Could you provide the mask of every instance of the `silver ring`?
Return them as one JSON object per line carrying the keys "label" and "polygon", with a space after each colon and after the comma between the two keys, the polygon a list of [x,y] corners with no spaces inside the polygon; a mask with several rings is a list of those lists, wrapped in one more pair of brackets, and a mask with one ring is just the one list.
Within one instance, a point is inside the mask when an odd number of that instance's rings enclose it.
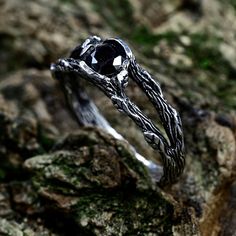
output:
{"label": "silver ring", "polygon": [[[136,124],[143,133],[145,139],[149,145],[160,153],[163,166],[162,168],[138,154],[134,149],[136,157],[148,167],[151,173],[156,175],[161,186],[167,185],[175,182],[183,172],[185,163],[184,152],[184,145],[181,119],[177,112],[164,98],[159,84],[152,78],[150,74],[146,71],[137,63],[133,54],[127,44],[120,39],[115,38],[111,38],[104,40],[96,36],[91,36],[73,50],[69,58],[65,59],[59,59],[56,64],[51,64],[51,70],[54,77],[61,82],[69,106],[80,125],[92,125],[100,127],[106,130],[116,138],[123,139],[123,137],[113,129],[107,121],[99,112],[97,108],[83,89],[80,84],[81,77],[95,85],[108,97],[119,111],[129,116]],[[135,104],[131,102],[125,92],[125,88],[128,84],[128,78],[133,79],[146,95],[155,108],[159,116],[166,133],[166,137],[162,134],[160,130]]]}

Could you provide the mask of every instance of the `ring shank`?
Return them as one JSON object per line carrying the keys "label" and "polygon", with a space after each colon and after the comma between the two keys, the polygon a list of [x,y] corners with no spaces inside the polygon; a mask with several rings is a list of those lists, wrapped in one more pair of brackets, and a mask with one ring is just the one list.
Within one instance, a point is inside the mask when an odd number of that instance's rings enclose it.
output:
{"label": "ring shank", "polygon": [[[124,140],[124,138],[112,128],[108,121],[104,118],[81,85],[81,77],[96,86],[111,100],[113,104],[120,112],[124,113],[133,120],[142,132],[147,143],[154,149],[160,152],[163,168],[152,162],[147,160],[135,151],[135,149],[131,146],[135,154],[136,158],[148,167],[150,173],[155,175],[154,179],[162,186],[175,182],[183,172],[185,163],[184,152],[184,144],[181,119],[176,110],[164,99],[161,88],[158,82],[153,79],[151,75],[138,64],[127,45],[120,41],[119,42],[125,49],[127,57],[117,73],[109,76],[98,72],[93,69],[83,60],[93,52],[97,45],[101,45],[103,41],[97,37],[90,37],[80,46],[75,48],[68,59],[61,59],[55,64],[51,64],[51,71],[61,84],[64,91],[67,102],[71,111],[79,124],[83,126],[90,125],[96,126],[105,130],[116,138]],[[134,80],[139,87],[145,94],[156,110],[158,114],[167,137],[163,134],[161,129],[157,126],[142,112],[138,106],[131,102],[125,92],[125,88],[128,83],[128,78]]]}
{"label": "ring shank", "polygon": [[[68,72],[70,73],[65,73],[63,77],[59,78],[57,77],[61,76],[56,74],[54,76],[60,81],[70,111],[75,118],[77,122],[80,126],[95,126],[100,128],[106,131],[114,137],[114,138],[125,141],[129,143],[124,137],[115,130],[101,113],[84,88],[81,83],[80,80],[76,74],[72,72]],[[147,159],[137,152],[134,147],[130,145],[131,150],[134,152],[135,157],[147,167],[149,171],[150,175],[153,179],[155,181],[159,182],[163,174],[163,167]]]}

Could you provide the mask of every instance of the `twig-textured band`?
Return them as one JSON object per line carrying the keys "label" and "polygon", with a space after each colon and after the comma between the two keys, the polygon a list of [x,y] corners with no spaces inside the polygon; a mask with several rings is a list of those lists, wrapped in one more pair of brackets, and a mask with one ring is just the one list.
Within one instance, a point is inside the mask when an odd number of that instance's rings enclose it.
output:
{"label": "twig-textured band", "polygon": [[[129,47],[121,39],[108,39],[103,41],[98,37],[94,36],[89,38],[81,45],[75,48],[68,59],[61,59],[55,64],[51,64],[51,69],[54,75],[61,83],[64,90],[70,107],[80,124],[85,125],[95,125],[103,128],[107,130],[117,138],[121,137],[109,124],[99,112],[94,104],[89,98],[84,90],[80,87],[80,76],[98,87],[106,96],[110,98],[115,107],[121,112],[129,116],[143,132],[145,139],[151,147],[158,151],[161,155],[163,166],[163,174],[160,180],[160,185],[165,185],[176,181],[183,171],[185,163],[184,152],[184,145],[181,120],[176,110],[169,105],[164,98],[159,84],[152,78],[150,74],[141,67],[136,61]],[[166,132],[168,141],[164,136],[159,129],[135,104],[131,102],[125,92],[125,88],[128,84],[128,77],[134,80],[141,89],[146,95],[155,108],[159,115],[162,124]]]}

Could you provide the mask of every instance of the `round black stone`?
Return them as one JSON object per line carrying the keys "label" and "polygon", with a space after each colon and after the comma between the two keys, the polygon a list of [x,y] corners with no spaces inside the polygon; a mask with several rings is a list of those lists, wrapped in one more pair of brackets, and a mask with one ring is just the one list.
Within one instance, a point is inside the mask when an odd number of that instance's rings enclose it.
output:
{"label": "round black stone", "polygon": [[122,64],[126,58],[125,52],[123,48],[119,43],[109,42],[105,42],[97,46],[91,51],[90,51],[88,56],[88,53],[85,59],[84,59],[87,65],[97,72],[103,75],[108,75],[106,76],[117,74],[120,70]]}

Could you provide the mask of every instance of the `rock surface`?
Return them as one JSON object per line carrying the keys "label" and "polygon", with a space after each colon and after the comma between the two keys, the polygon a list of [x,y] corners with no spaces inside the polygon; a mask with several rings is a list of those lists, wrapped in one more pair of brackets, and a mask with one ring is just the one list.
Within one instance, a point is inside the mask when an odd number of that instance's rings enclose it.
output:
{"label": "rock surface", "polygon": [[[230,236],[236,233],[235,223],[236,139],[236,42],[235,38],[236,6],[233,0],[222,1],[212,0],[207,1],[187,0],[170,1],[138,0],[103,0],[99,1],[65,0],[48,1],[44,0],[0,0],[0,130],[0,235],[180,235],[210,235]],[[48,69],[51,62],[59,58],[69,55],[70,50],[91,34],[96,34],[103,37],[119,36],[128,42],[140,63],[157,78],[168,101],[179,111],[183,121],[186,147],[186,170],[178,183],[165,189],[159,189],[151,180],[148,172],[142,164],[137,161],[126,143],[115,140],[103,131],[95,128],[79,128],[67,110],[63,95],[57,83],[52,79]],[[112,104],[99,92],[88,85],[88,91],[114,128],[133,144],[141,154],[157,162],[159,156],[144,141],[141,133],[132,122],[114,109]],[[135,84],[130,82],[127,93],[151,119],[158,122],[157,115]]]}
{"label": "rock surface", "polygon": [[28,159],[25,163],[25,167],[29,170],[35,173],[33,182],[40,196],[51,204],[45,205],[74,222],[74,232],[79,235],[81,233],[91,235],[124,235],[129,234],[134,235],[163,234],[170,235],[179,232],[192,235],[197,234],[197,225],[190,209],[183,208],[169,196],[154,187],[146,169],[139,162],[134,156],[125,143],[117,140],[100,130],[91,129],[84,129],[77,133],[69,135],[56,145],[52,153],[38,156]]}

